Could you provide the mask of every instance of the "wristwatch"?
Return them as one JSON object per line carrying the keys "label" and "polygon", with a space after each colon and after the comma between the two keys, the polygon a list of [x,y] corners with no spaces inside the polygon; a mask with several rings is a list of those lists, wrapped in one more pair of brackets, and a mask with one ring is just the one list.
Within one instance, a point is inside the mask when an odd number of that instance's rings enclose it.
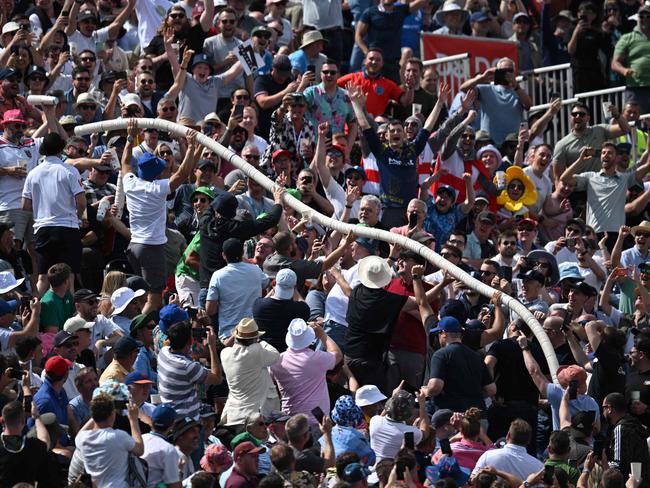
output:
{"label": "wristwatch", "polygon": [[413,274],[412,277],[413,280],[420,280],[422,279],[422,275],[417,274]]}
{"label": "wristwatch", "polygon": [[528,345],[524,346],[526,347],[521,347],[521,350],[524,351],[530,350],[530,346]]}
{"label": "wristwatch", "polygon": [[132,142],[134,141],[134,137],[130,135],[128,135],[127,138],[127,142]]}
{"label": "wristwatch", "polygon": [[528,481],[526,479],[523,483],[524,488],[530,488],[530,485]]}

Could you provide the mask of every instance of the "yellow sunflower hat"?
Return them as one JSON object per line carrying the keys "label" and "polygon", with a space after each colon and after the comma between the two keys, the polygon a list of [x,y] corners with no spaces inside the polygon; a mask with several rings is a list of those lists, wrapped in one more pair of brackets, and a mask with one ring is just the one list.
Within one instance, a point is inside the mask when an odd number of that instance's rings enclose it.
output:
{"label": "yellow sunflower hat", "polygon": [[[497,204],[503,207],[510,212],[519,212],[523,206],[527,206],[534,205],[537,201],[537,193],[534,185],[530,178],[526,175],[521,167],[517,166],[510,166],[505,172],[505,184],[506,188],[501,192],[497,198]],[[524,186],[524,191],[521,198],[516,201],[512,200],[508,194],[507,187],[512,180],[520,180]],[[496,183],[496,176],[493,181]]]}

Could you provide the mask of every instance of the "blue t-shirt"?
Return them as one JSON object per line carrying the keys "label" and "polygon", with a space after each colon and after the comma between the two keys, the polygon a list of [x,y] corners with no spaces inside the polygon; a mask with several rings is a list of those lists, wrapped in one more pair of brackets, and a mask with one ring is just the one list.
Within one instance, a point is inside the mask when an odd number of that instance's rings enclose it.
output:
{"label": "blue t-shirt", "polygon": [[[546,396],[552,408],[553,430],[560,430],[559,411],[560,405],[564,392],[563,388],[559,385],[550,382],[547,386]],[[578,394],[576,399],[569,401],[570,412],[571,416],[575,415],[578,411],[587,411],[592,410],[596,412],[596,421],[600,421],[600,411],[598,403],[590,396],[582,394]]]}
{"label": "blue t-shirt", "polygon": [[401,43],[395,40],[401,39],[404,20],[410,13],[408,5],[395,5],[393,11],[390,12],[380,11],[377,6],[370,7],[362,14],[361,21],[368,25],[366,45],[380,48],[383,52],[385,61],[398,61],[401,56]]}
{"label": "blue t-shirt", "polygon": [[427,213],[423,225],[424,229],[435,237],[436,245],[436,251],[440,252],[441,248],[447,241],[448,237],[465,215],[461,210],[461,204],[456,204],[446,213],[440,213],[435,204],[435,199],[432,198],[427,201]]}
{"label": "blue t-shirt", "polygon": [[408,47],[412,49],[415,57],[420,57],[420,39],[419,34],[422,29],[422,12],[419,10],[413,13],[412,13],[405,18],[403,25],[401,45],[403,47]]}
{"label": "blue t-shirt", "polygon": [[476,87],[479,93],[479,98],[481,105],[481,130],[485,130],[491,135],[492,139],[497,147],[501,145],[508,134],[518,132],[523,112],[523,107],[515,90],[501,85],[485,84],[481,84]]}

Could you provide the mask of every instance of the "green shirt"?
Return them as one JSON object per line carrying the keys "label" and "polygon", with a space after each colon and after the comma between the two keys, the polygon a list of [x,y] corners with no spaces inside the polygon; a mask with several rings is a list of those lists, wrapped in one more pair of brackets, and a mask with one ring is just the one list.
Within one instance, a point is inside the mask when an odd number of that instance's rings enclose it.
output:
{"label": "green shirt", "polygon": [[[554,164],[559,164],[564,168],[571,166],[578,158],[583,147],[588,146],[595,148],[600,148],[603,142],[611,138],[608,124],[598,124],[586,128],[581,134],[577,135],[571,132],[556,143],[554,150],[553,158]],[[590,171],[599,171],[601,168],[600,154],[598,150],[597,155],[587,160],[584,165],[580,173],[584,173]]]}
{"label": "green shirt", "polygon": [[41,328],[48,326],[57,326],[62,331],[65,321],[76,313],[73,296],[68,290],[62,299],[50,289],[43,296],[41,301],[40,324]]}
{"label": "green shirt", "polygon": [[580,476],[580,471],[576,468],[563,461],[547,459],[545,462],[545,466],[553,466],[561,469],[567,473],[569,479],[569,483],[575,486]]}
{"label": "green shirt", "polygon": [[194,270],[188,265],[184,262],[191,251],[199,254],[200,250],[200,232],[197,232],[186,248],[178,262],[176,266],[175,272],[175,276],[179,276],[186,275],[198,281],[199,279],[199,272]]}
{"label": "green shirt", "polygon": [[614,57],[619,56],[623,58],[623,64],[632,69],[635,73],[630,77],[626,78],[626,85],[630,87],[650,87],[650,39],[641,32],[637,26],[633,31],[623,35],[616,44],[615,48]]}

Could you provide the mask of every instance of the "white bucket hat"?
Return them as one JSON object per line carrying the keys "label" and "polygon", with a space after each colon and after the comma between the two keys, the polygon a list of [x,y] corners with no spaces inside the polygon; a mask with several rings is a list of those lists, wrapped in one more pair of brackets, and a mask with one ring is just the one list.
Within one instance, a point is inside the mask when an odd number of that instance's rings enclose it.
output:
{"label": "white bucket hat", "polygon": [[127,287],[121,287],[113,292],[111,296],[111,303],[114,308],[113,314],[118,315],[125,310],[125,309],[132,300],[145,294],[145,290],[141,289],[134,291]]}
{"label": "white bucket hat", "polygon": [[392,278],[391,268],[385,260],[378,256],[368,256],[359,261],[359,266],[358,270],[361,283],[366,287],[376,289],[382,288],[389,284]]}
{"label": "white bucket hat", "polygon": [[387,399],[385,395],[381,393],[377,386],[373,385],[365,385],[358,389],[355,394],[355,403],[360,407],[371,405],[381,402]]}
{"label": "white bucket hat", "polygon": [[464,24],[467,20],[469,16],[468,11],[464,10],[460,5],[453,0],[449,0],[444,3],[444,5],[436,12],[434,17],[437,24],[442,25],[446,25],[444,21],[444,14],[451,12],[460,12],[462,15],[462,19],[461,24]]}
{"label": "white bucket hat", "polygon": [[25,278],[22,278],[16,281],[14,274],[10,271],[4,271],[0,273],[0,294],[5,294],[21,285],[24,282]]}
{"label": "white bucket hat", "polygon": [[293,296],[295,287],[297,283],[297,276],[295,272],[287,267],[277,272],[275,280],[276,283],[273,298],[280,300],[290,300]]}
{"label": "white bucket hat", "polygon": [[289,326],[285,339],[287,346],[291,349],[297,350],[306,348],[313,343],[316,338],[314,330],[302,319],[297,318],[292,320]]}

